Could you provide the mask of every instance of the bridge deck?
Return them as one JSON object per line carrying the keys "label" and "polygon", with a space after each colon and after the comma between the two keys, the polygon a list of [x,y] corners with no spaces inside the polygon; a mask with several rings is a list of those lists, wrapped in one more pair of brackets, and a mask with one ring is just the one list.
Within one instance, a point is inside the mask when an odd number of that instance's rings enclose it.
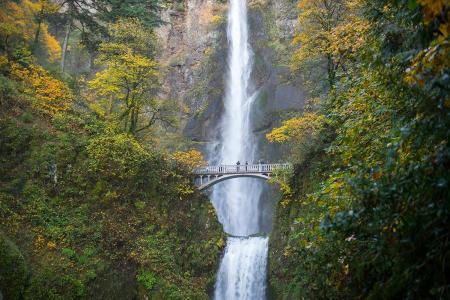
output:
{"label": "bridge deck", "polygon": [[196,184],[199,190],[203,190],[219,182],[230,179],[240,177],[249,177],[258,178],[266,180],[269,179],[273,172],[277,170],[284,170],[291,169],[293,165],[286,163],[282,164],[267,164],[235,165],[207,166],[195,169],[193,173],[196,175]]}
{"label": "bridge deck", "polygon": [[229,165],[209,166],[197,168],[194,170],[194,174],[199,175],[220,175],[231,174],[254,173],[258,174],[271,173],[277,170],[282,170],[291,169],[293,165],[286,163],[281,164],[258,164],[244,165]]}

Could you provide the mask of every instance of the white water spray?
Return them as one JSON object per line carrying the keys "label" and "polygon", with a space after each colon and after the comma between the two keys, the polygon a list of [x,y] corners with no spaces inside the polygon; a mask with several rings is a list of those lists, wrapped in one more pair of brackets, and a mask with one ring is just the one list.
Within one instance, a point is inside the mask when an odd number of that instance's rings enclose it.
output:
{"label": "white water spray", "polygon": [[[214,189],[212,197],[214,205],[226,232],[234,236],[241,236],[228,238],[224,256],[218,272],[214,296],[216,300],[251,299],[266,299],[266,275],[268,244],[268,237],[251,237],[249,236],[260,232],[260,198],[262,190],[260,184],[257,180],[240,178],[227,181],[218,185]],[[224,105],[225,110],[221,126],[220,142],[221,146],[217,160],[221,164],[233,164],[240,160],[241,167],[245,167],[245,162],[254,163],[256,147],[256,142],[250,128],[250,114],[253,101],[256,95],[249,95],[250,74],[252,69],[252,54],[248,40],[247,5],[245,0],[230,0],[228,18],[228,34],[229,48],[227,86]]]}
{"label": "white water spray", "polygon": [[252,237],[250,238],[228,238],[227,243],[226,252],[221,264],[216,284],[215,299],[265,299],[266,264],[268,248],[268,238],[264,237]]}

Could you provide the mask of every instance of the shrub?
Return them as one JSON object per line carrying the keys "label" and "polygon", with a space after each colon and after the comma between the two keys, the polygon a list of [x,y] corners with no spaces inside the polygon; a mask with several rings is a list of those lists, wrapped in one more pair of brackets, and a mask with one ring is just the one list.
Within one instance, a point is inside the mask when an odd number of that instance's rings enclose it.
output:
{"label": "shrub", "polygon": [[28,283],[29,273],[25,260],[17,246],[0,233],[0,294],[6,299],[14,300],[17,299],[22,299],[24,294],[25,289]]}

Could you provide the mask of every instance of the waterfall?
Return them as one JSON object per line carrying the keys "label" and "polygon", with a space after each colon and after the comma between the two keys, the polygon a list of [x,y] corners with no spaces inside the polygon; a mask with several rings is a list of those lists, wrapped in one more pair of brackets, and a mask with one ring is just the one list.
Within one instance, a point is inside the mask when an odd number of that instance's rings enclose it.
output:
{"label": "waterfall", "polygon": [[[215,292],[214,296],[216,300],[249,299],[266,299],[266,275],[268,244],[268,237],[250,237],[261,231],[260,197],[262,192],[262,186],[258,180],[238,178],[227,181],[217,185],[214,189],[212,195],[212,200],[225,231],[232,236],[228,238],[224,256],[221,262],[217,277]],[[247,7],[246,0],[229,0],[228,26],[227,30],[229,45],[227,83],[224,105],[225,109],[220,128],[220,148],[218,153],[209,153],[218,156],[213,159],[215,163],[226,164],[234,164],[240,160],[241,167],[245,167],[245,162],[253,163],[255,159],[256,142],[250,128],[250,114],[255,95],[251,95],[249,90],[250,76],[252,68],[252,53],[248,40]]]}
{"label": "waterfall", "polygon": [[266,264],[268,248],[268,238],[264,237],[253,237],[249,238],[228,238],[225,255],[221,263],[221,266],[217,278],[215,294],[215,299],[265,299],[265,293],[266,269]]}

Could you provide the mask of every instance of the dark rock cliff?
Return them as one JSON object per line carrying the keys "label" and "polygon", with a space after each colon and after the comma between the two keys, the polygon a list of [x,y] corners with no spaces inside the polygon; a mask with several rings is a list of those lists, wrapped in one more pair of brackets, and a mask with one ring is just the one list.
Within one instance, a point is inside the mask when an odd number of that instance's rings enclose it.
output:
{"label": "dark rock cliff", "polygon": [[[163,66],[165,84],[168,88],[164,92],[166,96],[179,100],[182,108],[180,112],[181,130],[186,137],[198,143],[199,149],[205,149],[208,143],[213,143],[217,137],[217,129],[223,110],[223,102],[227,64],[227,51],[226,26],[227,8],[223,1],[215,0],[188,0],[182,5],[163,12],[163,19],[168,23],[159,30],[164,50],[161,59]],[[295,29],[297,10],[295,3],[290,0],[271,1],[267,0],[251,0],[249,4],[250,41],[254,54],[254,68],[252,74],[253,90],[257,95],[252,116],[252,129],[258,138],[261,160],[279,160],[281,154],[277,146],[269,145],[265,139],[265,134],[280,123],[280,119],[285,115],[303,109],[305,94],[300,79],[292,76],[288,67],[292,39]]]}

